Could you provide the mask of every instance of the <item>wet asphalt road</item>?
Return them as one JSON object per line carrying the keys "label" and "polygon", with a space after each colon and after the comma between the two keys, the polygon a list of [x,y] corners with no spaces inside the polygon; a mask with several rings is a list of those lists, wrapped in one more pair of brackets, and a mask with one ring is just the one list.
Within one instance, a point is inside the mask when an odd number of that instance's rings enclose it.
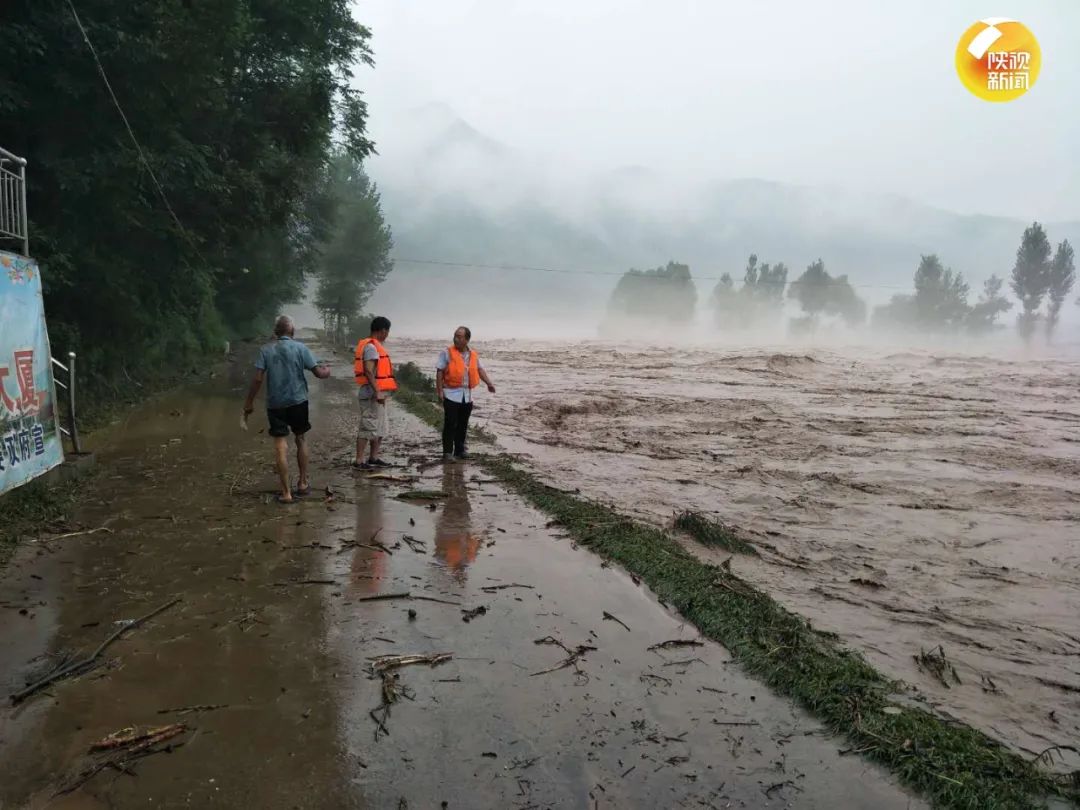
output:
{"label": "wet asphalt road", "polygon": [[[25,545],[0,578],[0,689],[12,693],[68,651],[92,649],[117,626],[179,596],[182,601],[108,647],[103,665],[77,679],[60,682],[16,707],[0,707],[0,807],[533,808],[697,807],[902,808],[923,806],[880,771],[852,754],[804,714],[745,675],[718,644],[648,649],[667,640],[695,641],[698,635],[626,574],[575,545],[473,464],[431,465],[438,452],[433,432],[396,408],[388,450],[397,480],[364,477],[348,468],[355,418],[348,380],[313,385],[315,494],[290,508],[271,503],[273,481],[267,437],[237,429],[242,380],[233,376],[149,403],[97,438],[100,468],[74,521],[107,531]],[[88,745],[121,728],[187,723],[176,750],[139,759],[127,773],[105,769],[68,794],[57,796],[89,764]],[[443,664],[402,666],[388,715],[382,719],[383,680],[370,672],[374,656],[451,653]],[[420,488],[446,495],[430,504],[395,497]],[[369,599],[401,592],[424,598]]]}

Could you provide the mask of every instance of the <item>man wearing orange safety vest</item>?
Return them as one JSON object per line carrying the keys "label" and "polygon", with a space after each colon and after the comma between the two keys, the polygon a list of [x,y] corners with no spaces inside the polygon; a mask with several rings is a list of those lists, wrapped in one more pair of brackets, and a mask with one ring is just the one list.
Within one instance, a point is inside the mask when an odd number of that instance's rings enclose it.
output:
{"label": "man wearing orange safety vest", "polygon": [[463,325],[455,331],[452,345],[441,352],[437,363],[436,390],[444,410],[444,423],[442,436],[444,460],[450,462],[467,457],[465,446],[468,423],[473,407],[472,391],[478,386],[481,380],[486,384],[489,392],[494,393],[495,388],[483,367],[476,352],[470,349],[471,331]]}
{"label": "man wearing orange safety vest", "polygon": [[[389,335],[391,323],[387,318],[380,316],[373,319],[370,326],[370,337],[360,340],[356,348],[354,362],[354,374],[358,387],[358,397],[360,416],[353,467],[360,469],[373,469],[392,466],[379,457],[383,440],[388,434],[387,395],[397,389],[390,357],[383,345]],[[370,442],[370,454],[365,460],[365,451]]]}

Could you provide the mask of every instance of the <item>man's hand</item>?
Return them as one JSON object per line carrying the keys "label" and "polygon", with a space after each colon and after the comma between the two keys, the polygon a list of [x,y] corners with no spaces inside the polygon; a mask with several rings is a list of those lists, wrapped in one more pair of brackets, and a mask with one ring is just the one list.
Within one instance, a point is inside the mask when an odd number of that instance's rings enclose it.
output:
{"label": "man's hand", "polygon": [[494,394],[496,391],[496,389],[494,385],[489,383],[487,387],[487,389],[490,393]]}
{"label": "man's hand", "polygon": [[330,366],[324,363],[320,363],[313,368],[312,372],[317,379],[328,379],[331,375],[331,371]]}
{"label": "man's hand", "polygon": [[245,404],[243,410],[244,416],[246,417],[253,413],[254,409],[251,404]]}

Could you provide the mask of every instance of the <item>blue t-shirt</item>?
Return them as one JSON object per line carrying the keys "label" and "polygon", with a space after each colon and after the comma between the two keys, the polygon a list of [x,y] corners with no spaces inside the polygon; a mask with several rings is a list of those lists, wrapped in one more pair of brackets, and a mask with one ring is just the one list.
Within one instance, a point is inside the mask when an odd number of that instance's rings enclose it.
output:
{"label": "blue t-shirt", "polygon": [[283,336],[262,347],[255,363],[257,369],[264,370],[266,379],[266,405],[268,409],[279,409],[302,403],[308,399],[308,389],[305,371],[314,369],[318,362],[306,345],[287,336]]}

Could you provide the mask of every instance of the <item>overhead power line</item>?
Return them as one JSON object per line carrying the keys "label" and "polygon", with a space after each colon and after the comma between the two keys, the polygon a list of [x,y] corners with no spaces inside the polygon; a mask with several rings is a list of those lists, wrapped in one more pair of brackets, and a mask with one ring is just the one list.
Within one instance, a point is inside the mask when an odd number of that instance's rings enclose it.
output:
{"label": "overhead power line", "polygon": [[115,93],[96,50],[80,18],[72,0],[67,0],[67,4],[70,9],[76,24],[90,52],[109,95],[122,121],[143,165],[147,171],[164,205],[180,232],[192,247],[201,262],[205,265],[206,263],[198,247],[190,233],[184,226],[173,208],[146,155]]}
{"label": "overhead power line", "polygon": [[[601,271],[580,269],[556,268],[522,265],[478,263],[406,258],[392,258],[394,263],[424,266],[438,266],[471,269],[530,272],[593,276],[623,277],[626,273],[615,271]],[[911,291],[912,286],[873,284],[860,284],[845,282],[853,288]],[[691,275],[693,281],[721,281],[723,276],[711,276]],[[796,281],[777,282],[773,281],[757,281],[757,285],[771,285],[782,286],[795,285]],[[641,275],[636,278],[661,281],[670,281],[667,277],[651,275]],[[829,284],[841,284],[845,283],[834,278]],[[734,281],[739,281],[732,276],[728,276]]]}

